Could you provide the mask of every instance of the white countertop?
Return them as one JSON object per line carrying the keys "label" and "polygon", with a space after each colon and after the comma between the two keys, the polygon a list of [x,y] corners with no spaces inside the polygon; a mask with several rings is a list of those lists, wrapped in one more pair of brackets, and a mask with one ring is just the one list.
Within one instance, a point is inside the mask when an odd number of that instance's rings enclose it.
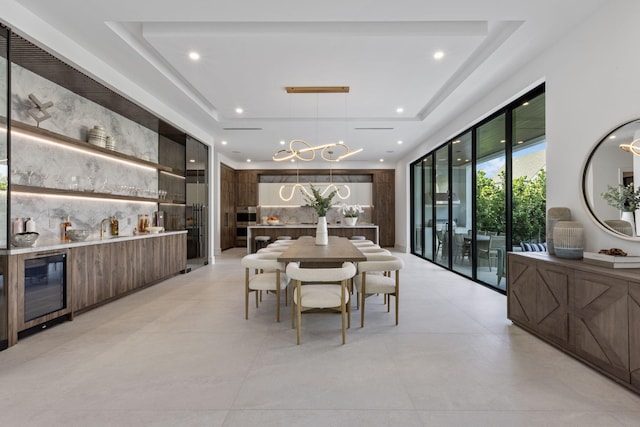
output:
{"label": "white countertop", "polygon": [[[248,226],[248,228],[312,228],[316,228],[318,224],[291,224],[265,225],[256,225]],[[328,228],[376,228],[379,226],[372,224],[358,224],[351,226],[343,224],[328,224]]]}
{"label": "white countertop", "polygon": [[135,235],[122,235],[113,237],[109,236],[101,239],[89,237],[87,240],[74,242],[46,241],[42,241],[38,240],[32,247],[18,247],[12,246],[10,249],[0,250],[0,255],[12,255],[46,251],[65,249],[69,248],[94,245],[148,238],[152,238],[170,235],[186,234],[188,230],[181,230],[177,231],[167,231],[160,233],[143,233]]}

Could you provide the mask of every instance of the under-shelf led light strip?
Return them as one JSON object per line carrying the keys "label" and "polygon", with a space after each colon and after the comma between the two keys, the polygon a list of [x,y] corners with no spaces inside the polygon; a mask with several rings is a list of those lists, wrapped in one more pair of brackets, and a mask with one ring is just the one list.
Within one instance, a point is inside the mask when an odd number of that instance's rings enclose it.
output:
{"label": "under-shelf led light strip", "polygon": [[77,152],[84,154],[102,158],[108,160],[125,164],[142,169],[150,171],[156,171],[157,169],[153,167],[140,164],[130,161],[124,159],[120,159],[94,152],[82,149],[82,148],[59,144],[49,139],[36,136],[26,133],[14,130],[11,130],[12,134],[15,134],[34,141],[47,144]]}
{"label": "under-shelf led light strip", "polygon": [[71,192],[65,195],[49,194],[40,193],[36,194],[28,192],[16,191],[12,191],[12,195],[17,195],[25,197],[40,198],[40,197],[53,198],[63,199],[67,200],[69,198],[94,202],[110,202],[127,203],[146,204],[152,206],[156,206],[158,202],[152,201],[128,200],[108,197],[108,195],[102,196],[99,198],[76,195]]}

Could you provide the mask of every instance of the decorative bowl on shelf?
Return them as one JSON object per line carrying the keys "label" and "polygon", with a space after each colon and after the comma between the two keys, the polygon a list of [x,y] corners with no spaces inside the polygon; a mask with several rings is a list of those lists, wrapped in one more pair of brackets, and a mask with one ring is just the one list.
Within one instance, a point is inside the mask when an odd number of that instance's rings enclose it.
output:
{"label": "decorative bowl on shelf", "polygon": [[150,227],[146,227],[148,228],[145,230],[152,234],[156,234],[161,232],[164,231],[164,227],[161,227],[154,226]]}
{"label": "decorative bowl on shelf", "polygon": [[267,223],[270,225],[279,225],[280,223],[280,221],[278,220],[267,220]]}
{"label": "decorative bowl on shelf", "polygon": [[82,241],[86,240],[90,233],[89,230],[81,229],[69,229],[68,231],[67,229],[67,234],[70,240],[73,241]]}
{"label": "decorative bowl on shelf", "polygon": [[11,241],[14,246],[21,247],[29,247],[33,245],[39,237],[39,233],[35,232],[24,232],[15,234],[11,237]]}

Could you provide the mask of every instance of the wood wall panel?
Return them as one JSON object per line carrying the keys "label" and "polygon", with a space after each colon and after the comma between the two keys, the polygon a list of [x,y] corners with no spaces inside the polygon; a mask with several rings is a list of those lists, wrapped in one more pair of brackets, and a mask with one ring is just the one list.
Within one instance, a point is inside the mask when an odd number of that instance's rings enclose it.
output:
{"label": "wood wall panel", "polygon": [[395,243],[395,170],[383,170],[377,171],[373,174],[373,217],[372,219],[373,223],[379,226],[379,235],[380,246],[385,247],[394,247]]}
{"label": "wood wall panel", "polygon": [[221,250],[229,249],[235,246],[236,232],[236,207],[235,174],[234,170],[221,163],[220,172],[220,246]]}

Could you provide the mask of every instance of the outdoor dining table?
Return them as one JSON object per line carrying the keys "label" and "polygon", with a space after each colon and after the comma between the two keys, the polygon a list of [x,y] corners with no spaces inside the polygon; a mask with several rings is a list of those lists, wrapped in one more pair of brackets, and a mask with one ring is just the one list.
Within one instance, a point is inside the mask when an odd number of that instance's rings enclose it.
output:
{"label": "outdoor dining table", "polygon": [[354,245],[346,237],[329,236],[328,245],[316,245],[314,237],[306,236],[299,238],[284,251],[276,260],[286,263],[291,262],[299,262],[301,268],[334,268],[341,267],[344,262],[357,262],[366,261],[366,256]]}

